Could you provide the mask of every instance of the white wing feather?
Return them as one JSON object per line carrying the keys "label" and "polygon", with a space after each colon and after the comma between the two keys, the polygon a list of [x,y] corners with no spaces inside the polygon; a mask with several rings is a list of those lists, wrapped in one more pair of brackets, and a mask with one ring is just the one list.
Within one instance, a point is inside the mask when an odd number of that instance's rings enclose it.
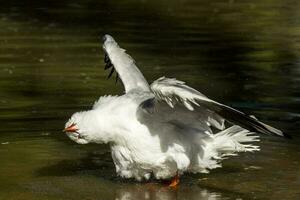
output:
{"label": "white wing feather", "polygon": [[[164,101],[173,108],[176,103],[180,103],[184,105],[188,110],[193,111],[195,110],[195,107],[201,107],[205,108],[218,115],[224,118],[228,121],[234,124],[237,124],[247,129],[256,131],[261,133],[275,135],[283,136],[287,136],[281,131],[275,128],[261,122],[255,118],[245,115],[244,113],[225,105],[212,100],[207,97],[198,91],[186,85],[185,82],[177,80],[174,78],[168,78],[162,77],[152,83],[150,87],[155,96],[156,99]],[[203,111],[203,108],[198,111]],[[213,119],[210,120],[213,121]]]}
{"label": "white wing feather", "polygon": [[169,78],[161,77],[152,83],[150,87],[151,87],[152,92],[156,95],[157,99],[166,101],[172,108],[176,102],[180,102],[188,109],[192,111],[194,110],[193,104],[194,105],[198,106],[200,105],[196,102],[197,98],[199,100],[203,100],[211,102],[214,102],[198,91],[186,85],[185,82],[178,80],[174,78]]}
{"label": "white wing feather", "polygon": [[113,66],[119,75],[122,81],[125,88],[126,93],[134,89],[137,89],[145,91],[149,91],[149,85],[144,77],[140,71],[135,64],[135,61],[127,54],[126,53],[124,49],[120,48],[116,41],[109,35],[105,35],[104,37],[104,41],[103,48],[110,60]]}

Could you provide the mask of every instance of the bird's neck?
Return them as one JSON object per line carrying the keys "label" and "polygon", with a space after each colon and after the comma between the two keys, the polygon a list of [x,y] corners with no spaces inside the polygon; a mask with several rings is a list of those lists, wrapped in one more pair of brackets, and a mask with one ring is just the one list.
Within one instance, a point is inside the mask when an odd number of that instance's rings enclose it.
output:
{"label": "bird's neck", "polygon": [[94,134],[94,138],[93,142],[100,143],[102,141],[106,143],[110,143],[121,144],[126,143],[127,139],[130,135],[130,131],[132,126],[132,122],[136,121],[136,110],[137,104],[125,95],[118,97],[102,97],[91,112],[94,113],[93,119],[96,120],[93,125],[98,132]]}
{"label": "bird's neck", "polygon": [[85,129],[86,127],[86,132],[88,136],[89,143],[109,143],[114,142],[115,138],[115,133],[113,125],[111,121],[111,118],[104,113],[99,112],[101,111],[94,110],[90,110],[85,113],[86,116],[84,118],[82,124],[83,122]]}

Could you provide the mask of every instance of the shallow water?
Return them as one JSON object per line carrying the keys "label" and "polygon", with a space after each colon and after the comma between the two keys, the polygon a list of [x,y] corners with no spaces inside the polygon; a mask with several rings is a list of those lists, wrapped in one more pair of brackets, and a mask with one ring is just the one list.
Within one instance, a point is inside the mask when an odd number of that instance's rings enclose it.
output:
{"label": "shallow water", "polygon": [[[300,134],[298,130],[300,122],[300,2],[291,0],[211,1],[182,0],[178,1],[85,1],[81,0],[63,1],[23,1],[11,0],[0,4],[0,114],[1,125],[0,132],[0,199],[199,199],[300,199]],[[148,80],[152,81],[163,75],[180,79],[212,98],[253,115],[293,136],[292,141],[274,137],[263,137],[260,145],[262,150],[258,153],[242,154],[223,163],[223,168],[214,170],[209,174],[184,175],[178,189],[172,190],[159,183],[145,184],[122,180],[116,177],[108,146],[102,145],[78,145],[69,140],[61,131],[65,122],[74,111],[89,109],[99,96],[106,94],[121,94],[123,90],[122,85],[106,79],[107,73],[103,69],[103,53],[101,47],[101,36],[109,32],[135,59]]]}

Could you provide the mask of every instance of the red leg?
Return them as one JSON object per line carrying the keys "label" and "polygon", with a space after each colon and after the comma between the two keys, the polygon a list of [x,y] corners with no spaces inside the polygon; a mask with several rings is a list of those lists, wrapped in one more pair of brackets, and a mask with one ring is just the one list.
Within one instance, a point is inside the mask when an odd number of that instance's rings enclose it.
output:
{"label": "red leg", "polygon": [[169,183],[169,187],[176,188],[178,186],[179,182],[179,177],[178,172],[174,178],[173,176],[173,180],[172,178],[170,185]]}

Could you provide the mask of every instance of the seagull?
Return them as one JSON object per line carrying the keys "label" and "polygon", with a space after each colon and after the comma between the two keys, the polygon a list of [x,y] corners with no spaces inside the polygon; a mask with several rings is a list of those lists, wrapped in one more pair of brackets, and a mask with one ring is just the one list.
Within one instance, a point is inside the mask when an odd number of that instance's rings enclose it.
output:
{"label": "seagull", "polygon": [[179,183],[180,176],[185,173],[207,173],[211,170],[221,166],[221,161],[231,156],[236,156],[238,152],[255,152],[261,149],[252,143],[259,141],[259,133],[270,135],[287,136],[283,132],[260,121],[253,116],[246,115],[242,112],[213,100],[196,90],[188,86],[185,82],[172,78],[161,77],[149,85],[145,78],[138,68],[135,62],[118,44],[111,35],[104,35],[103,40],[105,70],[110,69],[109,78],[116,72],[116,81],[121,80],[125,89],[125,94],[118,96],[107,95],[101,97],[94,104],[91,110],[74,113],[65,125],[64,131],[69,138],[79,144],[95,143],[100,144],[109,144],[117,175],[123,178],[132,178],[138,181],[146,181],[151,178],[155,179],[168,180],[169,187],[176,187]]}

